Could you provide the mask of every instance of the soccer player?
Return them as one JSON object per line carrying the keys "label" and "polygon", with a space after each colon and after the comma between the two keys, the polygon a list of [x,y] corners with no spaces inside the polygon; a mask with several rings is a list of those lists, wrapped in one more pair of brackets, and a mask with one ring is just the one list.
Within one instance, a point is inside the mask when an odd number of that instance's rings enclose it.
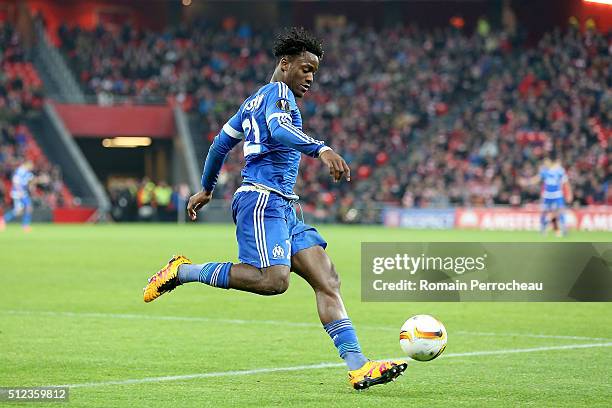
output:
{"label": "soccer player", "polygon": [[542,211],[540,220],[541,232],[546,233],[549,224],[552,224],[553,228],[556,232],[557,236],[564,236],[567,232],[566,220],[564,211],[565,205],[565,199],[567,195],[568,202],[572,202],[572,193],[565,170],[556,156],[553,153],[550,157],[545,159],[543,165],[540,169],[539,174],[528,179],[526,184],[532,184],[541,183],[542,187],[541,193]]}
{"label": "soccer player", "polygon": [[196,212],[210,201],[220,170],[228,152],[242,140],[246,164],[242,171],[243,183],[234,194],[232,205],[240,263],[222,262],[216,261],[203,264],[193,264],[184,256],[174,256],[167,265],[151,278],[144,290],[144,299],[147,303],[187,282],[198,282],[225,289],[235,289],[263,295],[277,295],[287,291],[291,270],[305,279],[314,290],[320,321],[349,368],[349,381],[356,390],[392,381],[406,370],[407,364],[402,361],[370,361],[362,353],[355,331],[344,307],[340,292],[340,281],[333,265],[325,250],[327,243],[315,229],[297,218],[294,204],[298,198],[293,192],[302,153],[319,159],[327,166],[334,181],[338,182],[343,178],[350,182],[350,170],[343,158],[322,142],[306,135],[302,130],[302,119],[295,98],[302,98],[312,84],[323,52],[320,42],[303,29],[293,28],[278,36],[274,46],[277,64],[270,81],[245,100],[236,114],[229,119],[211,145],[204,166],[202,178],[202,190],[189,199],[187,210],[191,219],[196,220]]}
{"label": "soccer player", "polygon": [[31,229],[32,204],[30,196],[30,182],[33,180],[34,176],[32,172],[33,165],[31,161],[26,161],[17,168],[14,172],[11,181],[12,181],[11,196],[13,203],[13,210],[6,213],[4,217],[0,217],[0,229],[4,229],[5,222],[9,222],[16,217],[22,216],[22,227],[25,232],[29,232]]}

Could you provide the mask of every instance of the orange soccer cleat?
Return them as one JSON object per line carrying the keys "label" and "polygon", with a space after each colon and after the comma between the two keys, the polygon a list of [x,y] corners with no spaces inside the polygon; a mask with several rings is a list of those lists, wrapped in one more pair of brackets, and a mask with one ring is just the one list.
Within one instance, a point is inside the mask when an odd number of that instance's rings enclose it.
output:
{"label": "orange soccer cleat", "polygon": [[181,264],[190,264],[193,262],[181,255],[174,255],[172,258],[164,268],[148,279],[148,284],[143,290],[144,301],[148,303],[165,293],[171,291],[181,284],[178,278],[178,269]]}
{"label": "orange soccer cleat", "polygon": [[394,380],[402,374],[407,369],[407,363],[404,361],[367,361],[360,369],[349,371],[349,381],[356,390],[361,390],[366,389],[373,385],[384,384]]}

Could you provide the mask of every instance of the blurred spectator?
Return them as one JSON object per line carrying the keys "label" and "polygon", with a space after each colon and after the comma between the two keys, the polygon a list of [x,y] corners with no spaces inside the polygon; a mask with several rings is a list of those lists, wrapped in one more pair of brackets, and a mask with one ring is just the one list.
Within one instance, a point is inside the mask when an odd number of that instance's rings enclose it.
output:
{"label": "blurred spectator", "polygon": [[136,194],[136,197],[138,209],[138,219],[141,221],[153,221],[155,217],[155,203],[154,198],[155,184],[146,177],[140,182],[140,185]]}
{"label": "blurred spectator", "polygon": [[155,187],[154,192],[154,198],[156,206],[157,214],[157,220],[163,222],[172,221],[176,221],[176,216],[172,217],[173,213],[172,209],[170,205],[172,196],[173,189],[164,181],[162,181]]}
{"label": "blurred spectator", "polygon": [[480,36],[484,38],[488,37],[491,29],[490,30],[490,25],[487,19],[483,16],[482,16],[478,19],[477,24],[477,31]]}
{"label": "blurred spectator", "polygon": [[107,189],[111,203],[111,217],[116,221],[128,222],[137,221],[138,217],[138,210],[136,196],[138,189],[138,181],[131,179],[119,180],[115,179],[111,179],[108,184]]}
{"label": "blurred spectator", "polygon": [[63,183],[60,169],[49,162],[25,124],[27,118],[42,107],[42,83],[31,63],[27,59],[18,33],[10,23],[0,22],[0,100],[0,190],[4,192],[1,196],[0,208],[7,208],[11,206],[10,194],[11,176],[20,163],[27,161],[34,163],[33,172],[35,181],[32,186],[32,200],[34,208],[53,208],[73,205],[73,198]]}
{"label": "blurred spectator", "polygon": [[[455,28],[426,30],[413,26],[394,26],[380,30],[352,25],[322,28],[319,33],[327,50],[313,88],[301,103],[305,132],[327,142],[346,158],[356,176],[351,183],[332,183],[318,161],[304,157],[296,192],[301,195],[303,207],[323,220],[376,221],[376,208],[384,203],[416,207],[521,205],[538,199],[538,190],[521,190],[516,181],[519,176],[534,174],[541,159],[551,149],[560,153],[574,188],[576,205],[595,204],[609,202],[611,108],[610,37],[590,29],[583,33],[571,27],[565,33],[557,29],[545,34],[535,48],[529,48],[519,36],[514,14],[505,1],[503,32],[480,18],[473,36]],[[90,32],[68,27],[61,28],[62,47],[87,91],[97,94],[103,104],[124,96],[134,101],[170,100],[198,118],[208,143],[247,96],[267,81],[274,62],[270,50],[271,36],[229,19],[223,29],[198,24],[157,33],[126,26],[114,31],[101,26]],[[225,164],[215,197],[229,200],[240,182],[241,152],[237,147]],[[351,192],[353,200],[342,201]]]}
{"label": "blurred spectator", "polygon": [[156,184],[146,177],[140,180],[132,178],[122,179],[114,178],[110,179],[107,185],[107,189],[111,202],[111,215],[114,221],[123,222],[146,221],[177,222],[177,208],[181,208],[181,214],[184,215],[187,200],[191,192],[187,186],[182,184],[173,187],[162,181]]}

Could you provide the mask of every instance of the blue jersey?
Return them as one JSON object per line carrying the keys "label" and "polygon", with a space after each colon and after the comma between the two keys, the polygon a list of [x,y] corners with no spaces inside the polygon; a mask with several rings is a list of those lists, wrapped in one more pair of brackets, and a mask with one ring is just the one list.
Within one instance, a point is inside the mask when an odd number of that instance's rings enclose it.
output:
{"label": "blue jersey", "polygon": [[29,195],[29,184],[33,177],[33,173],[27,169],[23,166],[19,166],[15,171],[12,177],[12,182],[11,197],[14,199],[21,199]]}
{"label": "blue jersey", "polygon": [[297,177],[301,153],[317,158],[322,151],[330,149],[323,142],[308,136],[302,130],[302,118],[293,93],[284,82],[273,82],[264,86],[245,100],[238,111],[223,127],[210,149],[203,172],[202,187],[211,192],[216,182],[218,171],[228,151],[244,139],[243,151],[246,163],[241,173],[244,182],[260,186],[276,192],[290,199],[297,198],[293,191]]}
{"label": "blue jersey", "polygon": [[563,185],[567,180],[567,176],[563,167],[559,166],[554,166],[549,168],[543,167],[540,171],[540,178],[543,184],[542,197],[544,199],[556,199],[563,198]]}

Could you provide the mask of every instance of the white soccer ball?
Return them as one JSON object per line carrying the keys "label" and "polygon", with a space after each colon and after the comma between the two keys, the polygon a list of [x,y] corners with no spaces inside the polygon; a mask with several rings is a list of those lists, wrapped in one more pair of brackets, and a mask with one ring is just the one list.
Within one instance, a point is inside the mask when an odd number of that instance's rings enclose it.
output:
{"label": "white soccer ball", "polygon": [[426,315],[415,315],[407,320],[401,328],[400,335],[400,345],[403,351],[411,358],[418,361],[429,361],[434,359],[440,355],[444,350],[447,344],[447,333],[443,324],[432,316]]}

